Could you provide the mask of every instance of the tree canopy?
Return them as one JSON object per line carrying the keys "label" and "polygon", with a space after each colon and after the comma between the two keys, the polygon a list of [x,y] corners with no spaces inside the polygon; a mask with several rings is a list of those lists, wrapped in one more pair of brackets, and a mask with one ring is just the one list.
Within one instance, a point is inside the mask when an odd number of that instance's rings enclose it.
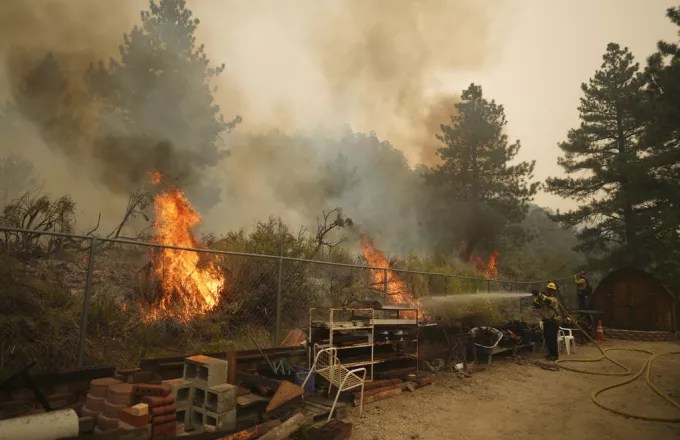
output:
{"label": "tree canopy", "polygon": [[618,44],[610,43],[604,56],[602,66],[589,81],[581,86],[584,95],[579,106],[580,127],[569,131],[567,141],[558,145],[565,155],[557,160],[569,177],[554,177],[546,180],[547,190],[563,197],[577,200],[580,204],[577,209],[556,214],[552,217],[568,226],[584,225],[577,235],[581,240],[580,249],[592,252],[604,252],[608,256],[615,252],[629,264],[639,263],[640,255],[637,248],[645,238],[640,232],[645,225],[643,214],[648,208],[642,183],[647,180],[645,168],[642,158],[645,148],[641,140],[645,124],[641,116],[645,108],[644,80],[639,71],[639,65],[627,48],[621,48]]}
{"label": "tree canopy", "polygon": [[446,199],[450,201],[458,213],[466,212],[469,217],[460,233],[466,245],[463,253],[469,256],[478,244],[489,244],[503,234],[511,232],[509,227],[520,222],[527,213],[529,203],[537,191],[539,183],[531,182],[535,161],[511,164],[520,149],[520,141],[509,144],[508,137],[504,132],[507,122],[503,106],[484,98],[481,86],[472,84],[462,93],[461,102],[456,104],[457,114],[451,117],[451,125],[441,125],[441,133],[436,138],[444,144],[437,152],[443,163],[435,167],[427,177],[430,183],[439,188]]}
{"label": "tree canopy", "polygon": [[[111,60],[106,67],[102,61],[88,72],[86,79],[91,92],[98,97],[103,107],[102,115],[100,155],[108,162],[121,164],[119,168],[142,162],[145,167],[151,165],[185,183],[187,187],[200,186],[192,192],[201,195],[200,200],[210,199],[213,204],[219,199],[219,186],[206,184],[205,170],[227,155],[221,136],[225,131],[229,131],[242,119],[238,116],[226,122],[213,98],[212,80],[224,70],[224,64],[211,68],[204,46],[196,44],[195,32],[199,22],[186,7],[186,0],[151,0],[147,11],[141,13],[141,26],[136,26],[126,35],[120,49],[120,60]],[[141,158],[148,154],[155,158],[151,164]]]}

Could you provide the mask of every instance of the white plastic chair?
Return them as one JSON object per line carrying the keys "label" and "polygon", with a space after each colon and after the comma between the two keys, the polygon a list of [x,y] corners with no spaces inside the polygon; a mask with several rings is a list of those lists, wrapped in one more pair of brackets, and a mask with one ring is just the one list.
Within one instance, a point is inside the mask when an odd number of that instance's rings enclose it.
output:
{"label": "white plastic chair", "polygon": [[[574,335],[573,337],[572,329],[560,327],[558,327],[558,335],[557,339],[558,347],[558,352],[561,343],[564,343],[566,352],[569,356],[571,353],[571,345],[575,349],[576,345]],[[542,321],[539,321],[539,325],[542,331],[544,327]]]}
{"label": "white plastic chair", "polygon": [[[302,385],[303,390],[312,373],[317,373],[330,383],[329,392],[330,397],[331,388],[334,386],[338,389],[334,402],[328,417],[328,421],[330,421],[335,407],[341,392],[361,387],[360,412],[361,417],[363,410],[363,402],[365,379],[367,372],[366,368],[358,368],[349,370],[341,363],[337,357],[337,348],[331,347],[322,349],[318,344],[314,344],[314,349],[316,353],[314,362],[306,378]],[[362,373],[360,377],[358,373]]]}
{"label": "white plastic chair", "polygon": [[571,345],[575,349],[576,345],[574,335],[573,337],[572,329],[567,328],[559,327],[558,334],[558,350],[561,342],[565,344],[566,353],[569,355],[571,354]]}

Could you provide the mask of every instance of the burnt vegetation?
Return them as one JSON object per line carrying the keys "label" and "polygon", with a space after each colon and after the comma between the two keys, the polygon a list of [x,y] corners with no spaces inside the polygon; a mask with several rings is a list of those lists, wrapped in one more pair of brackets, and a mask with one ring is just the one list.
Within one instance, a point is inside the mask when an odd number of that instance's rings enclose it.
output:
{"label": "burnt vegetation", "polygon": [[[13,370],[35,359],[43,370],[74,366],[91,237],[151,240],[154,192],[147,184],[148,172],[157,170],[171,177],[201,212],[220,203],[226,189],[214,170],[228,161],[267,157],[272,163],[292,157],[297,165],[314,156],[313,166],[253,172],[268,178],[277,198],[317,222],[300,228],[273,215],[241,230],[204,234],[200,243],[208,249],[350,264],[366,264],[364,257],[357,257],[359,233],[367,233],[393,251],[390,267],[476,277],[478,270],[460,259],[461,254],[487,256],[498,249],[501,279],[536,280],[568,275],[587,267],[593,276],[628,264],[652,272],[675,292],[680,288],[678,169],[680,162],[680,55],[678,44],[663,42],[642,67],[628,50],[612,43],[606,49],[602,66],[582,88],[584,96],[579,108],[582,124],[567,135],[559,162],[567,175],[546,180],[545,190],[580,203],[575,211],[557,212],[530,203],[542,184],[533,178],[534,162],[516,162],[520,141],[507,139],[504,107],[485,97],[481,86],[473,84],[450,107],[454,115],[429,136],[439,142],[437,165],[410,167],[403,153],[372,133],[359,133],[346,129],[339,133],[239,135],[240,116],[224,117],[213,96],[212,79],[225,71],[225,65],[211,66],[204,47],[196,43],[197,22],[183,0],[161,0],[142,13],[141,23],[124,36],[118,57],[95,61],[77,77],[67,75],[68,56],[55,52],[44,53],[15,80],[12,98],[0,109],[0,133],[4,142],[42,142],[66,157],[114,194],[129,198],[118,217],[106,218],[77,204],[70,195],[48,193],[33,161],[14,153],[0,159],[0,227],[31,232],[0,231],[0,371]],[[94,250],[95,260],[85,353],[87,363],[135,364],[140,358],[248,346],[252,335],[265,346],[272,343],[277,318],[276,303],[280,294],[282,331],[304,326],[311,305],[346,305],[377,296],[381,287],[366,269],[225,254],[213,257],[226,279],[220,303],[212,312],[186,323],[170,318],[153,323],[144,322],[144,308],[159,301],[159,283],[149,265],[149,248],[99,241]],[[404,274],[400,278],[415,297],[487,290],[488,285],[473,280]],[[493,303],[470,306],[469,312],[486,325],[506,318]],[[44,232],[77,233],[86,238],[49,237]],[[670,9],[667,17],[680,26],[680,9]]]}

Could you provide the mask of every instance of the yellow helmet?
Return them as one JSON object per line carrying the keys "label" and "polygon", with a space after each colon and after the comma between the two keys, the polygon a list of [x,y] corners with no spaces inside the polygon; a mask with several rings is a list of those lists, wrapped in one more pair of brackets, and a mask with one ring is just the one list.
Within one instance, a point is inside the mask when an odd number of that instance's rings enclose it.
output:
{"label": "yellow helmet", "polygon": [[555,290],[557,290],[557,287],[555,283],[551,282],[546,285],[546,289]]}

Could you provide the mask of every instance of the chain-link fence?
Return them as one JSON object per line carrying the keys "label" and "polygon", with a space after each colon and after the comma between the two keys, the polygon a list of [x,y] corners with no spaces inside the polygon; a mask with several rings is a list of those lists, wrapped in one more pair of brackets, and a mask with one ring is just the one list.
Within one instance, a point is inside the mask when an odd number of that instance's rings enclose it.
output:
{"label": "chain-link fence", "polygon": [[[519,296],[547,283],[487,279],[283,257],[191,248],[181,248],[128,240],[0,228],[0,299],[3,312],[0,324],[0,370],[12,370],[34,360],[44,369],[103,364],[132,367],[142,359],[195,353],[278,346],[290,330],[307,327],[310,306],[348,306],[366,300],[417,305],[425,298],[433,300],[433,312],[425,310],[431,319],[458,319],[464,315],[478,316],[480,320],[523,319],[531,307],[531,300]],[[557,280],[564,304],[573,307],[577,299],[572,279]],[[445,299],[483,293],[490,294],[484,301],[449,301]]]}

